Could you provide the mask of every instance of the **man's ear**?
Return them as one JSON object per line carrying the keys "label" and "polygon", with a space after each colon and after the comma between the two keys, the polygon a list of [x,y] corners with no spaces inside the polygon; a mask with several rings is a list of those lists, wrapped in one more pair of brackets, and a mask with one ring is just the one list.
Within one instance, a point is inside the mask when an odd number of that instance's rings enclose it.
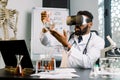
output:
{"label": "man's ear", "polygon": [[93,25],[93,22],[89,22],[88,25],[90,27],[94,26]]}

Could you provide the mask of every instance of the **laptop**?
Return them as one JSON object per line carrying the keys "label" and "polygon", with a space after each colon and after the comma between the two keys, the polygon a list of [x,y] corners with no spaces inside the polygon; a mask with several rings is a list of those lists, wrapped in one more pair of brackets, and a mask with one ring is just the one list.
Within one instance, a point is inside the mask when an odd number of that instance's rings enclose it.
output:
{"label": "laptop", "polygon": [[4,61],[5,65],[5,66],[9,66],[16,67],[17,63],[17,60],[16,55],[23,55],[23,57],[21,61],[21,64],[22,68],[33,68],[33,65],[31,60],[30,55],[27,48],[25,41],[26,40],[7,40],[5,41],[0,41],[0,51]]}

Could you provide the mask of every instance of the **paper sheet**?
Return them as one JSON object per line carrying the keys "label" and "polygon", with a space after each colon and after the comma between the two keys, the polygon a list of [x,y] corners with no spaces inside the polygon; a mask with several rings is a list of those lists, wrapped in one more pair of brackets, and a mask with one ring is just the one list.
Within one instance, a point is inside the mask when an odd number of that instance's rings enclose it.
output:
{"label": "paper sheet", "polygon": [[30,75],[33,76],[39,76],[41,78],[49,78],[52,79],[50,78],[55,79],[70,79],[74,77],[81,77],[78,75],[74,73],[76,72],[75,69],[71,68],[57,68],[56,70],[48,72],[41,72],[34,74]]}

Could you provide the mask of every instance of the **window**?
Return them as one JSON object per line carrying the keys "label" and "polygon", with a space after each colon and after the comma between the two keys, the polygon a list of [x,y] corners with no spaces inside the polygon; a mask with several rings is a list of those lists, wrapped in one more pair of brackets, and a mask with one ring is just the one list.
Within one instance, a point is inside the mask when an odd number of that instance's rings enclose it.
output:
{"label": "window", "polygon": [[98,15],[99,23],[98,27],[99,35],[104,38],[104,0],[98,0],[98,13],[99,11]]}
{"label": "window", "polygon": [[120,47],[120,0],[111,0],[111,27],[112,39],[117,43],[117,47]]}
{"label": "window", "polygon": [[106,40],[106,36],[109,35],[110,35],[114,42],[116,42],[118,48],[119,46],[120,48],[120,39],[119,41],[120,33],[120,0],[98,0],[98,5],[99,19],[99,32],[100,36],[105,37],[106,46],[108,46],[111,44],[107,41],[109,40]]}

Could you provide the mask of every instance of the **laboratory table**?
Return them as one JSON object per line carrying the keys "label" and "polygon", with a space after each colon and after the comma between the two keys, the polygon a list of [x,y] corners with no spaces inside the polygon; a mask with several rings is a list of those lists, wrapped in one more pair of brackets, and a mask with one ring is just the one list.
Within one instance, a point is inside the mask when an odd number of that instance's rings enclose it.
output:
{"label": "laboratory table", "polygon": [[[5,69],[0,69],[0,80],[67,80],[67,79],[42,79],[40,77],[35,76],[33,77],[33,76],[27,75],[27,76],[17,76],[5,70]],[[70,80],[120,80],[120,77],[119,78],[116,78],[116,77],[112,78],[108,76],[107,77],[94,77],[94,78],[90,78],[90,71],[91,71],[91,69],[75,69],[76,70],[76,74],[79,75],[81,77],[73,78],[73,79],[70,79]],[[69,79],[68,80],[69,80]]]}

